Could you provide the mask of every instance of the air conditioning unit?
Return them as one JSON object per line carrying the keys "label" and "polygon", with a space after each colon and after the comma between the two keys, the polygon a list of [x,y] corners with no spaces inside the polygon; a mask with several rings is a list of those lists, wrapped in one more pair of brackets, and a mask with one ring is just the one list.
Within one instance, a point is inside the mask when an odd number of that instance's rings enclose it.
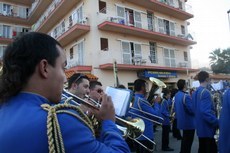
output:
{"label": "air conditioning unit", "polygon": [[179,63],[179,67],[187,67],[187,63],[181,62]]}

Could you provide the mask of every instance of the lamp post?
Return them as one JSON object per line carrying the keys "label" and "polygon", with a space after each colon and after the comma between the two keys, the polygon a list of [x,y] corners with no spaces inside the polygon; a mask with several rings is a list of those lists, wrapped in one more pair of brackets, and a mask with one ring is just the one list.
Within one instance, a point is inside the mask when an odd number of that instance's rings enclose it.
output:
{"label": "lamp post", "polygon": [[228,16],[229,28],[230,31],[230,15],[229,17],[230,13],[230,10],[227,11]]}

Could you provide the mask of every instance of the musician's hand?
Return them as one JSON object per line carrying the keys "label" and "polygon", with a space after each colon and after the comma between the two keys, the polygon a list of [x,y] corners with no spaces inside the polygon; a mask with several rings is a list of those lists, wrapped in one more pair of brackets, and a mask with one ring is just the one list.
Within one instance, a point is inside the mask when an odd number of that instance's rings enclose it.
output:
{"label": "musician's hand", "polygon": [[107,96],[105,93],[102,97],[101,107],[100,107],[99,111],[94,111],[94,113],[97,119],[100,120],[110,120],[115,121],[115,110],[110,96]]}
{"label": "musician's hand", "polygon": [[85,105],[83,103],[82,105],[81,103],[80,108],[83,112],[87,114],[87,116],[92,116],[93,114],[91,109]]}

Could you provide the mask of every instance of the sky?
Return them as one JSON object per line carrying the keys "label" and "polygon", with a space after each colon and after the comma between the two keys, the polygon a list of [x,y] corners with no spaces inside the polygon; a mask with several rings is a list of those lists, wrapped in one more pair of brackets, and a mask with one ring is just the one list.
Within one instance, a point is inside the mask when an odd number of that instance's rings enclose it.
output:
{"label": "sky", "polygon": [[[194,41],[198,42],[197,43],[196,45],[193,45],[191,50],[190,51],[192,63],[192,68],[210,67],[209,62],[209,54],[216,49],[220,48],[221,49],[225,49],[230,48],[230,25],[227,11],[230,10],[230,0],[188,0],[186,4],[188,5],[190,9],[189,12],[193,14],[194,16],[195,17],[189,20],[190,24],[188,27],[189,33],[191,33],[194,38]],[[229,16],[230,18],[230,13]]]}

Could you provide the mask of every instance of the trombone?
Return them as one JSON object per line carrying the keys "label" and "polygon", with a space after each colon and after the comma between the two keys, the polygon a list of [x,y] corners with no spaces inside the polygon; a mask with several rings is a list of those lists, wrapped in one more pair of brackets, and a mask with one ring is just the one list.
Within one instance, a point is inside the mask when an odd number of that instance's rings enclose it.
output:
{"label": "trombone", "polygon": [[[137,108],[131,107],[129,108],[132,109],[138,112],[141,112],[143,115],[138,114],[131,111],[129,111],[129,114],[139,117],[152,122],[159,125],[162,125],[162,123],[164,119],[162,117],[152,114],[148,112],[143,111]],[[150,77],[150,81],[153,83],[147,99],[147,102],[151,104],[152,100],[154,97],[155,92],[160,88],[166,88],[167,86],[160,80],[156,78]],[[155,148],[151,149],[150,149],[144,145],[136,139],[132,139],[146,149],[152,152],[154,149]],[[150,141],[155,147],[156,143],[147,137],[142,134],[142,135],[145,139],[149,141]],[[141,102],[145,103],[145,100],[138,99],[140,100],[137,102]],[[150,119],[150,118],[143,116],[145,115],[152,116],[150,117],[155,119]]]}
{"label": "trombone", "polygon": [[[131,139],[135,139],[141,136],[144,131],[145,127],[144,121],[143,120],[139,118],[135,118],[129,121],[127,121],[117,116],[115,116],[116,120],[116,123],[122,124],[123,126],[127,127],[127,130],[124,130],[124,128],[120,129],[118,125],[117,127],[123,132],[124,135],[122,136],[126,137],[127,136],[131,138]],[[65,98],[66,99],[65,102],[66,103],[70,101],[76,105],[79,106],[82,104],[83,104],[90,108],[95,110],[99,110],[100,108],[100,104],[97,104],[95,105],[73,94],[69,92],[65,89],[63,89],[63,94],[62,94],[64,98],[62,98],[62,102]],[[88,99],[91,100],[92,100],[92,98]],[[92,102],[95,103],[95,102],[96,101]]]}

